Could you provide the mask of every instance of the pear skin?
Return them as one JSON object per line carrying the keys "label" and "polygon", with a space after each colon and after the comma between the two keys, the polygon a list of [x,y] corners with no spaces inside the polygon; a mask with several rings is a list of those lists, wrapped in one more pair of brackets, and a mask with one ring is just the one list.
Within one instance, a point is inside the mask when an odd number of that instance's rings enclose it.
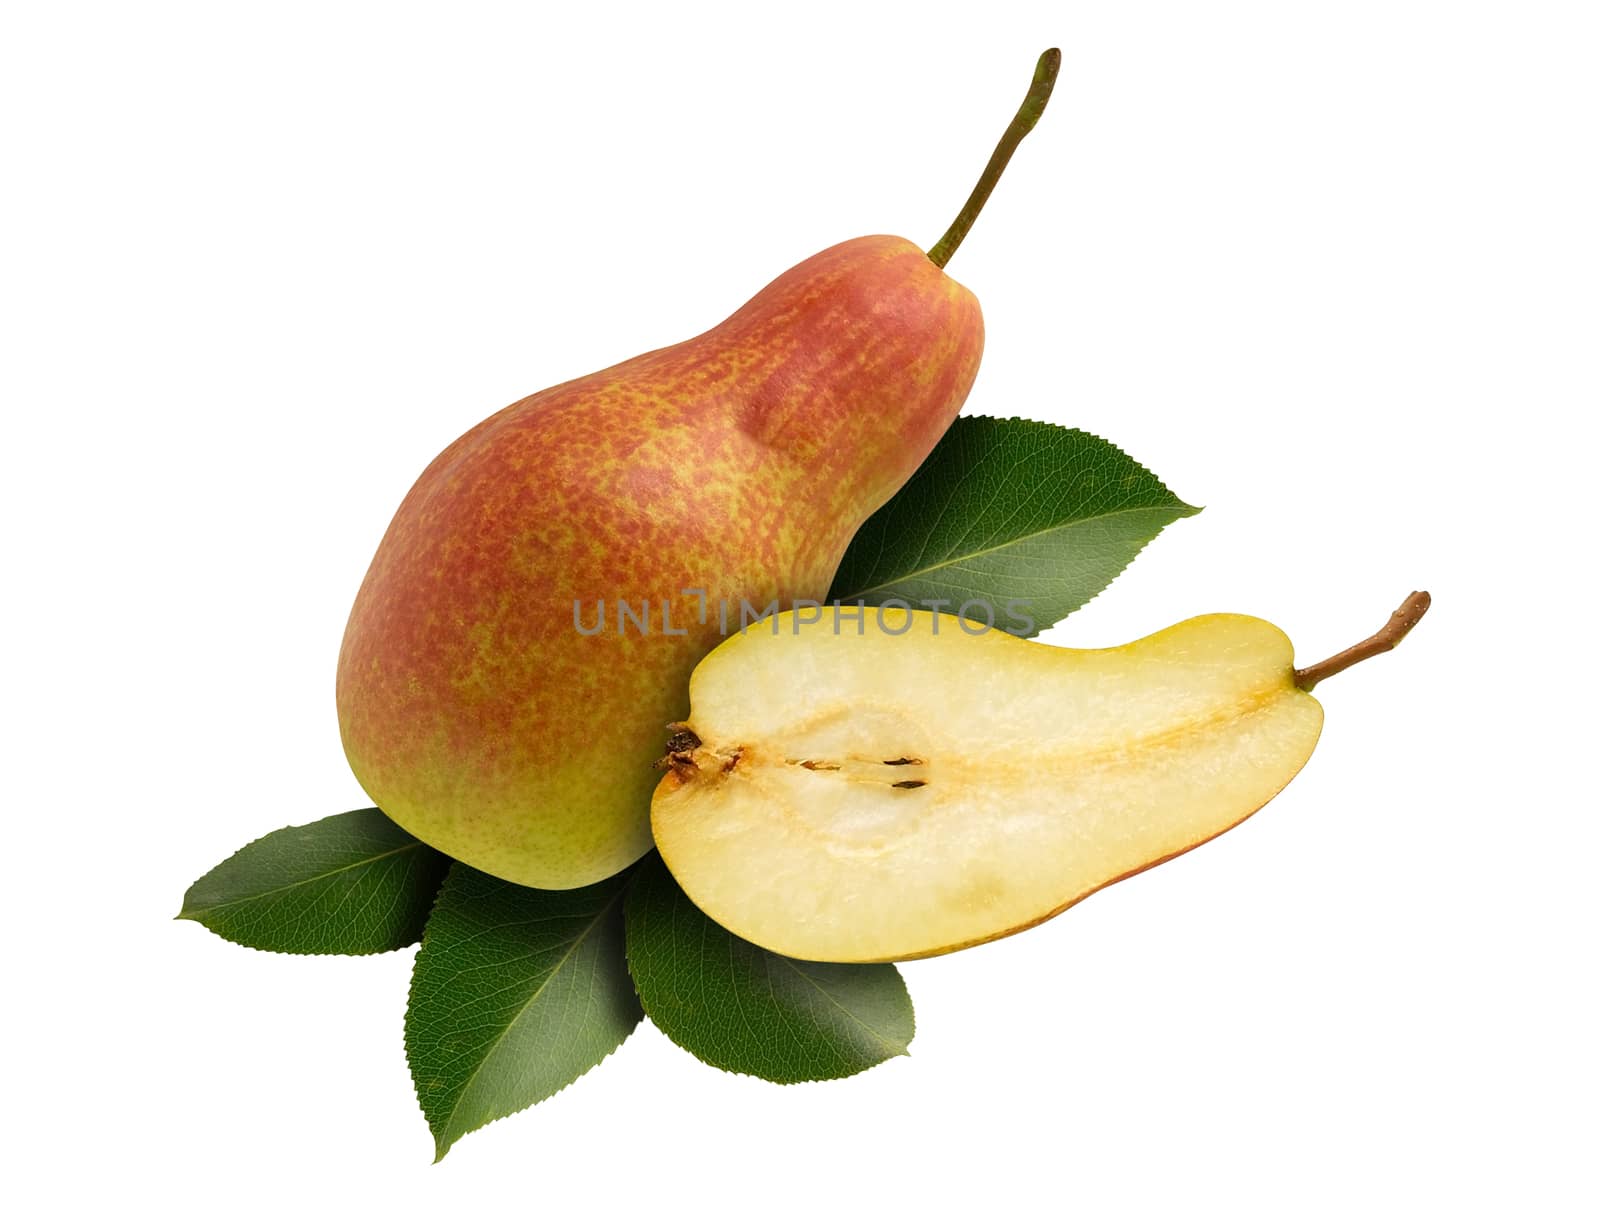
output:
{"label": "pear skin", "polygon": [[735,628],[742,608],[823,598],[852,534],[916,469],[959,411],[978,370],[984,330],[977,300],[908,240],[875,235],[835,245],[788,271],[710,332],[519,400],[461,437],[429,465],[399,507],[355,599],[338,662],[337,702],[343,744],[356,777],[384,813],[428,844],[480,870],[530,887],[574,889],[615,874],[650,848],[649,806],[664,725],[683,714],[692,667],[722,637],[719,610],[728,607]]}

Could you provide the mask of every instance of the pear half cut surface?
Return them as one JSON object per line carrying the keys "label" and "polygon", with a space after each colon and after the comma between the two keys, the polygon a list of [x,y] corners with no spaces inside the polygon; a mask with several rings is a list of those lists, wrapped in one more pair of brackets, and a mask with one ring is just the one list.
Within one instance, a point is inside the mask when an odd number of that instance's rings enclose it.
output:
{"label": "pear half cut surface", "polygon": [[786,612],[724,642],[697,667],[690,684],[691,716],[673,737],[652,805],[653,834],[665,861],[688,895],[711,917],[743,938],[792,958],[837,962],[887,961],[933,955],[988,941],[1044,921],[1100,888],[1207,841],[1257,811],[1291,780],[1314,750],[1323,709],[1296,681],[1291,642],[1266,621],[1239,615],[1199,616],[1124,646],[1092,651],[1055,647],[965,625],[947,614],[869,609],[859,625],[850,617],[803,621]]}

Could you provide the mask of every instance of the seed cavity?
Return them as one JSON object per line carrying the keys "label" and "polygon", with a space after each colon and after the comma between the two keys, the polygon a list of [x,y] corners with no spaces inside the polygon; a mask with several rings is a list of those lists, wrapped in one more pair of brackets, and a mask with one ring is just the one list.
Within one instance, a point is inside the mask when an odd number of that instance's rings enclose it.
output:
{"label": "seed cavity", "polygon": [[687,725],[680,723],[668,724],[670,734],[666,744],[667,755],[688,753],[701,746],[702,740]]}
{"label": "seed cavity", "polygon": [[654,762],[656,770],[670,772],[680,784],[690,781],[699,769],[694,754],[702,745],[701,738],[684,723],[668,724],[670,734],[667,740],[665,754]]}

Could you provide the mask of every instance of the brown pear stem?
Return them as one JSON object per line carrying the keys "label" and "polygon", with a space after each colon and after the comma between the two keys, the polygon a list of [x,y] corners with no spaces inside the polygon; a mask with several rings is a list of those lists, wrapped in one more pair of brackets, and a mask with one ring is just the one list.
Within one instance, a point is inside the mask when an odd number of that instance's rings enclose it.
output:
{"label": "brown pear stem", "polygon": [[1061,64],[1061,51],[1051,48],[1039,57],[1030,88],[1021,106],[1001,138],[981,176],[961,211],[945,233],[928,253],[929,259],[942,269],[960,245],[979,214],[1017,147],[1042,115],[1054,86]]}
{"label": "brown pear stem", "polygon": [[1394,612],[1382,629],[1367,639],[1338,653],[1320,663],[1295,671],[1295,682],[1298,687],[1309,692],[1316,684],[1368,658],[1392,650],[1424,616],[1431,604],[1431,596],[1425,591],[1412,592]]}

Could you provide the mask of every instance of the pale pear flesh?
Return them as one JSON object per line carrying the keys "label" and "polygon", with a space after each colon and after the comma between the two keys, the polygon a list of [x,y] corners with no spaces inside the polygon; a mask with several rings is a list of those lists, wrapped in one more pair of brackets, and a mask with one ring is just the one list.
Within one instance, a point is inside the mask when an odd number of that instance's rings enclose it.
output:
{"label": "pale pear flesh", "polygon": [[1288,783],[1310,756],[1321,730],[1322,707],[1295,683],[1292,644],[1265,620],[1228,614],[1197,617],[1121,647],[1084,651],[1025,641],[931,613],[868,609],[864,617],[785,613],[724,642],[697,667],[690,684],[691,713],[652,805],[656,845],[686,893],[712,918],[743,938],[788,957],[833,962],[896,961],[956,950],[1033,926],[1104,886],[1205,842],[1254,813]]}

